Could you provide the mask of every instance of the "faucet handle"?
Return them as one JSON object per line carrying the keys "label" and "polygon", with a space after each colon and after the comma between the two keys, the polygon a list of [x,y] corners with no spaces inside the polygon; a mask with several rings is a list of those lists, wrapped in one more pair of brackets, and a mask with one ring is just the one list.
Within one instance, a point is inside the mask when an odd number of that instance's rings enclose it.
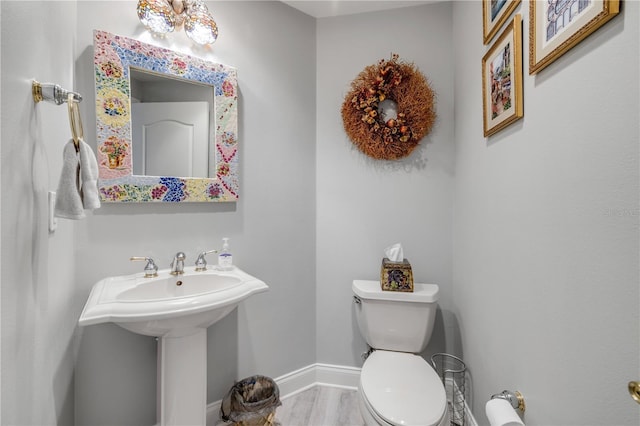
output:
{"label": "faucet handle", "polygon": [[158,268],[153,259],[149,257],[137,257],[135,256],[130,258],[130,261],[146,261],[147,263],[145,266],[144,270],[145,274],[144,277],[147,278],[155,277],[158,275],[157,270],[158,272]]}
{"label": "faucet handle", "polygon": [[206,267],[207,263],[205,259],[205,255],[213,253],[217,253],[217,250],[211,250],[207,251],[204,251],[199,254],[195,263],[195,271],[197,271],[201,272],[206,270],[207,268]]}

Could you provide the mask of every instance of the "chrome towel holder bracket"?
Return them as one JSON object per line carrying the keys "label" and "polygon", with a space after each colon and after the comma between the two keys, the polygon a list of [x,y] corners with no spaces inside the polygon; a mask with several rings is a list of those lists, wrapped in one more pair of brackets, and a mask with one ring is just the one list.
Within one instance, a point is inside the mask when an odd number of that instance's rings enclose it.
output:
{"label": "chrome towel holder bracket", "polygon": [[69,121],[73,140],[76,152],[79,152],[79,141],[84,138],[83,129],[80,113],[78,107],[78,103],[82,101],[82,97],[79,93],[67,90],[56,84],[50,83],[43,83],[33,80],[32,85],[32,95],[35,103],[46,101],[60,105],[66,102],[68,107]]}
{"label": "chrome towel holder bracket", "polygon": [[82,102],[82,96],[76,92],[69,91],[56,84],[50,83],[40,83],[33,79],[32,86],[32,95],[35,103],[42,101],[54,102],[58,106],[68,101],[70,93],[73,97],[73,101],[78,102]]}

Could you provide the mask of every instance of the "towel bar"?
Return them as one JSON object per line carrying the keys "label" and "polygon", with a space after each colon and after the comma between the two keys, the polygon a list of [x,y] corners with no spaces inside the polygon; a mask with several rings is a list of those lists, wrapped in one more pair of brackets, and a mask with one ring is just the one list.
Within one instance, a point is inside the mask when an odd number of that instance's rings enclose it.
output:
{"label": "towel bar", "polygon": [[79,150],[79,141],[84,138],[83,129],[81,118],[77,102],[72,98],[74,97],[73,93],[68,93],[68,102],[67,100],[69,118],[70,126],[72,134],[72,138],[74,143],[76,152],[80,151]]}

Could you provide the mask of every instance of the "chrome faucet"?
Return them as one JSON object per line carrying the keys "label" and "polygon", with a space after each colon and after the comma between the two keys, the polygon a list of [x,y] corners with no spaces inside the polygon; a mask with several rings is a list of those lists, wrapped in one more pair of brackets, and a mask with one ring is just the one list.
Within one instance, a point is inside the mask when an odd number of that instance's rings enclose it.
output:
{"label": "chrome faucet", "polygon": [[184,261],[186,257],[184,253],[182,252],[178,252],[174,257],[174,258],[171,264],[171,272],[169,272],[173,275],[180,275],[184,273]]}
{"label": "chrome faucet", "polygon": [[208,251],[204,251],[199,254],[195,263],[195,271],[200,271],[198,272],[206,271],[207,267],[207,263],[205,259],[205,255],[213,253],[217,253],[217,250],[210,250]]}
{"label": "chrome faucet", "polygon": [[144,277],[147,278],[152,278],[158,276],[158,268],[153,259],[149,257],[139,257],[135,256],[130,258],[131,261],[146,261],[147,263],[144,269],[144,273],[145,273]]}

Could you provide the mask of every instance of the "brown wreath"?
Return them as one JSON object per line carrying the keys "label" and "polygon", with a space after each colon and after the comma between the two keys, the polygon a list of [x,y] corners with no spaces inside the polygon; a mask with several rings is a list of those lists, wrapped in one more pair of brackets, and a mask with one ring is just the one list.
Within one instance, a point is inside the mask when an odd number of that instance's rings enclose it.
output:
{"label": "brown wreath", "polygon": [[[408,156],[432,128],[436,118],[434,103],[435,95],[424,75],[412,64],[398,61],[399,56],[393,53],[390,60],[381,60],[375,65],[368,65],[351,83],[351,90],[346,96],[342,106],[342,115],[345,131],[354,144],[364,153],[376,159],[398,159]],[[397,104],[397,118],[384,120],[378,110],[380,102],[389,99]]]}

